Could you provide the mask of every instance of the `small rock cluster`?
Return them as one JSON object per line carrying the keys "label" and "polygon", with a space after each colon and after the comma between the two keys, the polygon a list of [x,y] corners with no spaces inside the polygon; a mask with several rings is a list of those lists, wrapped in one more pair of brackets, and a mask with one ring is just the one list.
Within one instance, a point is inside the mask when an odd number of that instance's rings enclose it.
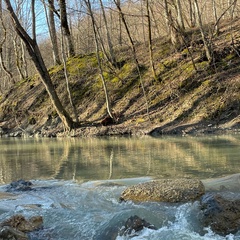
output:
{"label": "small rock cluster", "polygon": [[20,215],[15,215],[10,218],[0,223],[0,239],[9,240],[25,240],[29,239],[27,233],[37,230],[41,228],[43,223],[43,218],[40,216],[35,216],[27,220],[24,216]]}
{"label": "small rock cluster", "polygon": [[28,191],[32,190],[32,184],[33,186],[32,182],[23,180],[24,179],[20,179],[20,180],[15,181],[9,184],[11,185],[7,186],[7,192],[22,191]]}

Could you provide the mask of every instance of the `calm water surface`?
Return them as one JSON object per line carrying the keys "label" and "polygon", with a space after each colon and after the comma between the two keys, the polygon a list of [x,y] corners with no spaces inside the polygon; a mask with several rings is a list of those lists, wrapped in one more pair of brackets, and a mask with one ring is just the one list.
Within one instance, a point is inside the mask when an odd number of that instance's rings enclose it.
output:
{"label": "calm water surface", "polygon": [[[5,219],[15,214],[21,214],[27,217],[42,215],[44,220],[44,231],[36,235],[30,236],[30,239],[44,240],[48,239],[55,240],[111,240],[114,232],[123,226],[127,218],[133,215],[138,215],[156,226],[158,230],[145,229],[132,238],[119,236],[117,240],[137,239],[158,240],[177,240],[181,239],[192,240],[240,240],[240,232],[223,237],[213,233],[210,228],[202,228],[199,219],[199,202],[180,204],[154,203],[146,203],[138,204],[131,202],[119,203],[118,199],[122,191],[129,185],[150,180],[154,178],[175,178],[184,177],[205,179],[206,186],[217,189],[222,185],[227,187],[232,186],[228,193],[240,195],[240,135],[225,135],[223,136],[189,137],[168,137],[154,138],[150,137],[136,138],[118,137],[104,138],[68,139],[0,139],[0,221]],[[32,180],[36,191],[14,193],[13,197],[5,194],[6,188],[10,182],[19,179]]]}
{"label": "calm water surface", "polygon": [[170,137],[154,138],[150,137],[136,138],[97,138],[75,139],[0,139],[0,183],[8,183],[19,178],[28,179],[56,179],[84,181],[127,178],[148,176],[160,178],[173,177],[191,177],[206,178],[217,177],[234,173],[238,173],[240,169],[240,135],[226,135],[224,136],[190,137]]}

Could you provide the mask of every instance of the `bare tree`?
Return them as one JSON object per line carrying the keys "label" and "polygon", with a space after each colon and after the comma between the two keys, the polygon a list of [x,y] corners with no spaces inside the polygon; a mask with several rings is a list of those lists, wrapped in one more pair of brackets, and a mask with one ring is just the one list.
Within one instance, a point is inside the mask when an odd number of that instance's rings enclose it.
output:
{"label": "bare tree", "polygon": [[101,7],[102,13],[104,24],[105,29],[107,37],[107,41],[110,55],[110,59],[111,63],[113,66],[117,66],[116,61],[115,55],[114,53],[113,46],[110,34],[107,20],[104,7],[103,2],[104,1],[100,0],[99,1]]}
{"label": "bare tree", "polygon": [[72,96],[69,85],[69,80],[67,68],[66,56],[64,46],[64,39],[63,34],[63,30],[61,27],[61,47],[62,57],[64,69],[64,73],[66,82],[66,86],[67,90],[70,103],[71,107],[72,107],[75,119],[76,122],[79,123],[77,112],[77,110],[75,104],[73,103]]}
{"label": "bare tree", "polygon": [[92,9],[90,0],[84,0],[86,7],[87,5],[88,12],[91,18],[93,31],[94,33],[94,37],[96,49],[96,55],[98,63],[98,65],[100,72],[100,77],[102,81],[103,86],[106,100],[107,111],[110,117],[115,120],[112,111],[111,103],[110,101],[107,87],[105,79],[103,73],[102,62],[101,64],[100,54],[99,45],[97,37],[97,33],[95,20]]}
{"label": "bare tree", "polygon": [[173,16],[171,9],[169,8],[169,4],[167,0],[164,0],[165,18],[169,34],[170,34],[170,38],[173,45],[177,48],[179,48],[180,45],[181,47],[182,42],[181,31]]}
{"label": "bare tree", "polygon": [[58,65],[61,64],[59,52],[57,36],[55,22],[54,17],[54,13],[56,13],[56,11],[54,5],[54,0],[48,0],[48,8],[46,8],[46,3],[44,3],[44,7],[46,15],[47,23],[49,29],[49,33],[52,46],[53,50],[53,55],[54,65]]}
{"label": "bare tree", "polygon": [[[238,48],[236,47],[235,42],[233,31],[233,27],[231,23],[230,27],[231,37],[231,44],[233,48],[233,49],[238,56],[240,57],[240,52]],[[236,6],[237,0],[235,0],[231,3],[233,4],[229,6],[231,10],[231,21],[233,21],[234,17],[234,13],[236,9]]]}
{"label": "bare tree", "polygon": [[[26,49],[22,41],[14,31],[10,31],[11,35],[11,41],[13,45],[14,54],[16,70],[17,70],[19,79],[21,79],[20,80],[28,77],[28,67],[26,57]],[[16,15],[19,16],[20,21],[26,24],[23,19],[23,13],[21,10],[23,7],[23,2],[19,2],[16,7]],[[33,27],[35,23],[36,22],[33,22]],[[34,34],[33,31],[32,34]],[[17,76],[17,75],[15,72],[16,76]]]}
{"label": "bare tree", "polygon": [[140,69],[140,65],[137,57],[135,45],[130,33],[125,17],[125,16],[121,8],[120,1],[118,0],[114,0],[114,2],[119,12],[119,14],[123,23],[124,26],[127,33],[128,38],[129,40],[133,55],[134,61],[135,62],[139,77],[140,82],[143,92],[146,104],[147,115],[150,121],[149,110],[149,106],[147,97],[145,89],[143,82],[143,81]]}
{"label": "bare tree", "polygon": [[58,0],[60,11],[60,16],[61,26],[63,30],[63,33],[66,38],[68,47],[68,56],[70,57],[75,55],[74,45],[73,43],[72,36],[70,32],[67,16],[66,1],[64,0]]}
{"label": "bare tree", "polygon": [[182,10],[182,6],[180,0],[176,0],[177,17],[177,19],[178,27],[182,33],[182,30],[183,32],[185,28],[183,18]]}
{"label": "bare tree", "polygon": [[6,28],[3,20],[2,11],[2,0],[0,0],[0,20],[2,27],[2,38],[0,44],[0,63],[3,70],[8,76],[11,79],[13,79],[13,75],[12,74],[7,68],[4,62],[3,55],[3,45],[5,44],[6,40]]}
{"label": "bare tree", "polygon": [[171,12],[169,11],[168,2],[167,0],[164,0],[163,5],[164,3],[164,13],[166,24],[167,30],[169,34],[171,32],[170,27],[170,19],[171,21],[170,16]]}
{"label": "bare tree", "polygon": [[196,15],[197,21],[201,34],[204,45],[206,56],[210,64],[213,60],[212,51],[210,44],[204,31],[202,22],[201,15],[199,8],[198,1],[196,0],[194,0],[194,3]]}
{"label": "bare tree", "polygon": [[190,19],[190,27],[195,27],[196,23],[196,18],[194,9],[193,5],[192,0],[188,0],[189,17]]}
{"label": "bare tree", "polygon": [[4,0],[5,3],[8,11],[11,17],[13,24],[15,30],[18,35],[23,41],[32,60],[37,70],[40,75],[42,81],[48,93],[52,103],[56,110],[64,125],[66,130],[70,130],[70,129],[74,128],[75,124],[74,122],[68,113],[63,106],[56,92],[52,82],[49,74],[42,58],[42,56],[37,43],[36,39],[30,37],[26,31],[20,23],[12,7],[10,0]]}
{"label": "bare tree", "polygon": [[[161,27],[159,25],[157,21],[157,19],[155,13],[153,9],[154,4],[151,4],[150,3],[149,8],[153,21],[151,21],[155,23],[154,24],[153,30],[154,28],[157,34],[155,34],[159,37],[162,35],[161,32],[162,29],[160,30]],[[154,3],[153,1],[150,2]]]}
{"label": "bare tree", "polygon": [[152,32],[151,27],[152,29],[151,24],[150,13],[149,0],[145,0],[146,4],[146,10],[147,14],[146,14],[148,25],[148,40],[149,56],[150,64],[152,72],[153,77],[155,81],[157,81],[157,77],[155,68],[154,64],[153,55],[152,38]]}
{"label": "bare tree", "polygon": [[15,56],[15,60],[16,66],[20,79],[20,80],[25,78],[26,76],[27,78],[26,72],[26,68],[24,69],[25,64],[26,64],[24,51],[25,51],[21,38],[20,40],[17,35],[14,35],[12,39],[13,41],[14,50]]}

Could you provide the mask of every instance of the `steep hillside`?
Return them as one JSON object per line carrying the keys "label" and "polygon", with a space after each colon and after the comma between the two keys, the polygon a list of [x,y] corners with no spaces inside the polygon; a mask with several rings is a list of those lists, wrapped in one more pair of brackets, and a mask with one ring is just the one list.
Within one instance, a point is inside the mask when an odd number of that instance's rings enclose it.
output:
{"label": "steep hillside", "polygon": [[[70,134],[75,136],[88,135],[131,134],[145,134],[178,133],[183,134],[199,132],[213,132],[231,128],[238,129],[240,120],[240,20],[236,19],[231,26],[227,22],[222,25],[220,35],[213,38],[215,63],[209,65],[204,54],[204,49],[198,30],[192,30],[188,32],[187,45],[177,52],[167,39],[158,39],[154,41],[154,61],[159,81],[154,81],[151,74],[149,63],[149,54],[145,44],[136,45],[138,59],[141,65],[141,75],[146,93],[149,110],[147,115],[147,106],[136,67],[132,59],[130,48],[126,47],[118,50],[118,61],[122,65],[120,69],[114,69],[108,66],[104,67],[104,74],[113,108],[119,117],[118,122],[110,126],[102,126],[101,121],[107,115],[104,93],[100,77],[95,54],[91,54],[87,56],[77,56],[68,60],[67,67],[72,98],[77,110],[81,124],[80,128],[74,130]],[[3,132],[14,132],[13,135],[32,134],[37,132],[42,135],[62,135],[62,125],[54,109],[51,104],[46,91],[37,75],[19,82],[6,94],[1,96],[0,109],[1,128]],[[67,110],[73,114],[66,88],[66,82],[62,65],[49,69],[52,79],[57,91]],[[234,36],[234,46],[231,40]],[[192,61],[193,60],[196,68],[195,70]]]}

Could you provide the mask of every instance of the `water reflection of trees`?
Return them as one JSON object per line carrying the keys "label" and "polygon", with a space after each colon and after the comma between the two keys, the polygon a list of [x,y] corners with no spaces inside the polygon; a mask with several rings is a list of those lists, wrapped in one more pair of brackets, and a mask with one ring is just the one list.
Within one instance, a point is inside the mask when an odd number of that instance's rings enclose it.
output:
{"label": "water reflection of trees", "polygon": [[175,138],[171,137],[157,138],[146,137],[142,138],[118,138],[58,139],[3,139],[0,143],[0,162],[1,166],[0,175],[0,183],[6,183],[19,178],[30,179],[43,179],[56,178],[83,181],[95,179],[121,178],[147,176],[160,177],[192,177],[197,176],[203,178],[212,177],[235,173],[239,167],[238,155],[240,148],[240,135],[232,135],[230,136],[186,137],[181,137]]}

